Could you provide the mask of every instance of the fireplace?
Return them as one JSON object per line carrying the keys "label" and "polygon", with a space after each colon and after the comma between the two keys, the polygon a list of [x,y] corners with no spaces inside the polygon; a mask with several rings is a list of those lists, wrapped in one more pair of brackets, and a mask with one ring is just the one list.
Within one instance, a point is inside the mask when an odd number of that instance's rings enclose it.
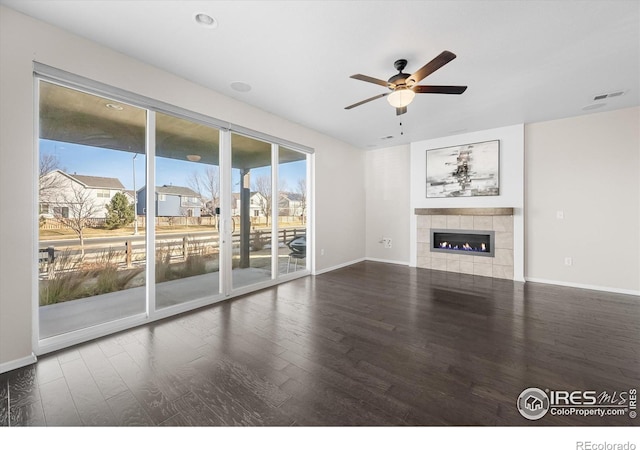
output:
{"label": "fireplace", "polygon": [[[416,208],[416,232],[415,237],[416,267],[434,270],[505,279],[515,279],[514,250],[514,208]],[[437,235],[433,236],[433,232],[461,234],[465,236]]]}
{"label": "fireplace", "polygon": [[478,256],[494,257],[494,248],[495,232],[490,230],[468,230],[436,229],[432,228],[430,241],[432,244],[431,251],[458,254],[463,253]]}

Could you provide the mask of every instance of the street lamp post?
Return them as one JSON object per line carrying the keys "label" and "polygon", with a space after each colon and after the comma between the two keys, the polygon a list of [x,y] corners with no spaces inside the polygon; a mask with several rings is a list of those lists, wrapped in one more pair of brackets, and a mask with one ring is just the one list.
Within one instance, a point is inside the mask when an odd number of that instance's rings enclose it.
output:
{"label": "street lamp post", "polygon": [[138,235],[138,230],[137,209],[137,193],[136,189],[135,168],[135,160],[139,153],[135,153],[133,159],[132,158],[133,172],[133,185],[134,207],[134,235]]}

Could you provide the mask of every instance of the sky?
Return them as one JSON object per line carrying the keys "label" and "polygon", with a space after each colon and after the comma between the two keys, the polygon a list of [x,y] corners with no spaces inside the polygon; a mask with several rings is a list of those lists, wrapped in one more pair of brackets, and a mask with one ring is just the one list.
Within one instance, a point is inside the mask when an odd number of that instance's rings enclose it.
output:
{"label": "sky", "polygon": [[[133,175],[135,165],[135,189],[138,190],[145,185],[145,169],[146,159],[144,155],[140,154],[133,161],[133,154],[129,152],[81,145],[44,139],[40,139],[40,155],[51,154],[57,157],[60,169],[70,174],[86,175],[118,178],[128,191],[134,189]],[[169,185],[190,187],[188,180],[195,170],[203,174],[206,167],[204,164],[181,160],[156,157],[156,186]],[[287,185],[288,190],[295,192],[299,179],[306,177],[306,161],[303,160],[279,165],[279,179]],[[270,167],[252,169],[251,173],[252,177],[265,176],[270,176]],[[239,171],[232,170],[232,192],[239,192]]]}

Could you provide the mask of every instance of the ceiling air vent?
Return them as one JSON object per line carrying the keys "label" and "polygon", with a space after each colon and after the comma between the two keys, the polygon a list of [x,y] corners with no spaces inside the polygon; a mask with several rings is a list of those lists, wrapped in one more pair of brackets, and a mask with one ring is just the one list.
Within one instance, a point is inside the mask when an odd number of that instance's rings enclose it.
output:
{"label": "ceiling air vent", "polygon": [[593,97],[593,100],[596,101],[605,100],[603,99],[617,97],[624,95],[625,91],[621,90],[623,91],[618,91],[607,93],[599,94]]}

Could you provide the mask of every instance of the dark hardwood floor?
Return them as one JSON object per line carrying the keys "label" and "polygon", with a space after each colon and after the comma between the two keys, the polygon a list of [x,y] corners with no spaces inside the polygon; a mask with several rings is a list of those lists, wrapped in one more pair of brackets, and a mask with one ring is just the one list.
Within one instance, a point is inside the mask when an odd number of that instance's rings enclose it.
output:
{"label": "dark hardwood floor", "polygon": [[38,364],[0,375],[0,425],[111,426],[129,425],[206,426],[494,425],[639,425],[640,419],[625,417],[550,416],[534,421],[525,420],[516,409],[517,396],[525,389],[621,391],[640,387],[640,301],[638,297],[530,283],[523,283],[369,262],[365,262],[318,276],[300,279],[229,301],[40,357]]}

